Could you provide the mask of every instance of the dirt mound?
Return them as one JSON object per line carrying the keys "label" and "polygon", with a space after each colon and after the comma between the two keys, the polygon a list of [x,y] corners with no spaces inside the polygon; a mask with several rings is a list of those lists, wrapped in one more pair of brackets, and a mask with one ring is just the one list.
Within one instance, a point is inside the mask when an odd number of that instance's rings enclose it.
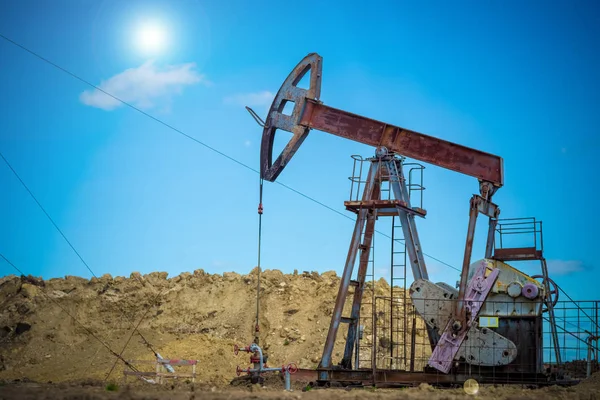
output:
{"label": "dirt mound", "polygon": [[[45,281],[39,278],[8,276],[0,279],[0,379],[12,380],[25,377],[40,382],[56,382],[81,379],[104,379],[112,368],[116,358],[106,347],[130,360],[150,360],[154,358],[150,346],[164,358],[199,359],[197,371],[200,381],[220,385],[227,384],[235,374],[236,365],[249,366],[247,353],[235,356],[232,351],[234,344],[249,345],[254,335],[257,269],[245,276],[235,273],[209,274],[199,270],[169,278],[165,272],[155,272],[145,275],[134,272],[128,277],[106,275],[89,280],[73,276]],[[321,355],[340,280],[333,271],[320,274],[313,272],[284,274],[276,270],[266,270],[261,276],[260,344],[268,354],[270,366],[294,362],[301,368],[315,368]],[[388,295],[389,287],[383,279],[375,284],[377,295]],[[333,360],[339,361],[344,333],[340,330]],[[119,361],[111,374],[113,380],[121,377],[124,365]],[[132,334],[134,325],[139,324],[138,329],[149,345],[138,334]]]}
{"label": "dirt mound", "polygon": [[[229,385],[238,366],[249,366],[248,354],[233,355],[233,344],[249,345],[254,335],[257,269],[246,275],[234,273],[213,275],[197,270],[170,278],[163,271],[143,275],[134,272],[128,278],[105,276],[88,280],[72,276],[44,281],[38,278],[9,276],[0,279],[0,398],[140,398],[241,398],[253,397],[276,398],[379,398],[450,399],[466,397],[461,389],[439,391],[427,386],[399,391],[367,389],[347,391],[341,390],[314,390],[303,394],[298,386],[293,394],[281,392],[281,378],[273,376],[266,389],[255,385]],[[274,366],[295,362],[302,368],[315,368],[321,355],[340,281],[334,272],[305,272],[286,275],[275,269],[261,273],[260,343],[269,357],[269,365]],[[152,387],[132,379],[116,393],[107,391],[104,380],[112,369],[109,381],[120,381],[125,368],[107,348],[130,360],[154,360],[153,349],[165,358],[198,359],[198,379],[195,384],[183,379]],[[536,390],[527,390],[517,386],[483,386],[479,397],[502,399],[600,399],[600,372],[575,387],[563,388],[554,386]],[[345,332],[340,330],[334,353],[334,364],[340,360]],[[390,288],[382,279],[375,284],[375,296],[388,296]],[[378,331],[384,331],[387,325],[386,315],[377,315]],[[364,333],[365,343],[372,343],[373,337],[367,324]],[[154,364],[134,363],[141,370],[153,371]],[[384,341],[379,336],[378,343],[383,353],[388,354]],[[343,315],[348,315],[350,295]],[[136,324],[144,340],[132,328]],[[176,367],[181,373],[190,367]],[[369,284],[365,297],[371,296]]]}
{"label": "dirt mound", "polygon": [[586,389],[595,390],[597,394],[598,393],[600,399],[600,372],[597,372],[593,374],[588,378],[584,380],[579,384],[577,385],[577,389],[582,390],[588,390]]}

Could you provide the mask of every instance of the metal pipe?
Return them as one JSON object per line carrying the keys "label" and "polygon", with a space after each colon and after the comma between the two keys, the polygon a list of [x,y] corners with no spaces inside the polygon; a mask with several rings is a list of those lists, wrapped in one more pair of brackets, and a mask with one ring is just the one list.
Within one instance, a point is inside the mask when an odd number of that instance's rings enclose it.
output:
{"label": "metal pipe", "polygon": [[[557,365],[562,365],[562,359],[560,351],[560,344],[557,329],[556,321],[554,311],[554,306],[550,291],[550,279],[548,273],[547,266],[545,258],[541,258],[541,264],[543,275],[543,285],[545,290],[546,302],[550,323],[550,327],[551,331],[552,339],[555,349]],[[558,296],[559,291],[556,289],[556,295]],[[579,321],[579,311],[577,315]]]}
{"label": "metal pipe", "polygon": [[286,368],[284,372],[284,378],[285,390],[287,391],[291,391],[291,387],[290,376],[289,370]]}
{"label": "metal pipe", "polygon": [[[595,308],[596,310],[596,321],[594,321],[596,325],[596,336],[600,336],[600,331],[598,328],[598,301],[594,302],[596,306]],[[596,356],[595,358],[597,362],[598,360],[598,346],[596,346],[596,351],[595,349]]]}
{"label": "metal pipe", "polygon": [[[377,298],[374,298],[372,306],[372,349],[371,353],[372,381],[373,387],[376,383],[377,358],[377,323],[376,304]],[[375,291],[375,288],[372,289]]]}
{"label": "metal pipe", "polygon": [[284,373],[284,386],[286,391],[291,391],[291,385],[290,368],[291,364],[286,367],[278,368],[272,368],[264,367],[264,362],[262,349],[256,344],[254,343],[249,346],[239,350],[245,351],[251,353],[258,353],[260,363],[258,368],[249,368],[244,371],[249,374],[254,373],[259,374],[263,372],[272,372],[279,371]]}
{"label": "metal pipe", "polygon": [[[393,316],[394,306],[394,276],[395,260],[394,256],[395,246],[395,231],[394,227],[395,223],[395,216],[392,216],[391,240],[390,251],[390,314],[390,336],[394,337],[393,336],[394,329],[394,320]],[[393,359],[394,346],[390,344],[390,356]]]}
{"label": "metal pipe", "polygon": [[462,269],[461,274],[461,278],[459,288],[459,295],[456,303],[455,318],[460,318],[461,322],[464,318],[464,298],[467,286],[469,269],[471,259],[474,235],[478,213],[478,196],[474,195],[471,199],[470,204],[469,222]]}
{"label": "metal pipe", "polygon": [[[175,371],[173,367],[170,364],[166,363],[161,365],[169,372],[171,373],[175,373]],[[163,357],[158,353],[156,353],[156,359],[162,361],[163,359]]]}
{"label": "metal pipe", "polygon": [[264,364],[263,360],[263,356],[262,349],[256,344],[254,343],[250,345],[250,351],[253,352],[258,352],[259,355],[260,365],[258,369],[259,373],[260,372]]}
{"label": "metal pipe", "polygon": [[489,221],[489,225],[487,241],[486,246],[485,258],[489,259],[492,258],[494,248],[495,240],[495,233],[498,220],[494,218],[490,218]]}
{"label": "metal pipe", "polygon": [[414,372],[415,361],[416,337],[416,316],[414,306],[411,314],[413,315],[412,324],[411,336],[410,351],[410,372]]}
{"label": "metal pipe", "polygon": [[541,250],[543,254],[543,234],[542,225],[542,221],[539,222],[540,228],[540,236]]}
{"label": "metal pipe", "polygon": [[587,365],[586,377],[587,375],[588,379],[591,375],[592,365],[591,359],[592,360],[593,347],[592,343],[595,339],[596,341],[600,338],[598,336],[590,335],[586,340],[587,346],[588,344]]}
{"label": "metal pipe", "polygon": [[359,355],[360,347],[360,341],[362,338],[360,334],[360,317],[359,320],[356,326],[356,335],[355,346],[355,350],[354,359],[355,357],[354,365],[354,369],[358,369],[359,367],[359,363],[360,359]]}

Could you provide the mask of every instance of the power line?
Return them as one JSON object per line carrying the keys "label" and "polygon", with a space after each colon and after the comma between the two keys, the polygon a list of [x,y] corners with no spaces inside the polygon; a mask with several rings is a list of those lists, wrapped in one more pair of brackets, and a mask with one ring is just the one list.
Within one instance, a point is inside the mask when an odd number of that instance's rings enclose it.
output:
{"label": "power line", "polygon": [[75,248],[62,231],[55,222],[35,196],[16,171],[0,151],[0,156],[19,181],[49,220],[80,260],[90,272],[93,276],[97,278],[97,277],[89,266],[80,254]]}
{"label": "power line", "polygon": [[[146,339],[142,336],[138,329],[140,325],[147,315],[151,308],[152,307],[148,307],[142,317],[132,331],[127,341],[119,354],[121,358],[134,335],[137,332],[143,340],[147,343]],[[115,359],[115,361],[112,366],[110,370],[106,376],[104,381],[106,382],[112,373],[117,364],[118,360],[119,359]],[[161,291],[156,294],[152,306],[156,305],[159,297],[162,293]],[[155,354],[157,353],[153,351]]]}
{"label": "power line", "polygon": [[[63,232],[58,226],[33,193],[5,157],[0,150],[0,156],[4,161],[19,181],[36,203],[48,219],[70,247],[80,260],[90,272],[93,276],[97,278],[97,276],[90,267],[66,236]],[[130,325],[135,328],[131,335],[133,335],[136,331],[145,342],[146,340],[138,329],[139,325],[134,327],[133,322],[128,320]],[[123,316],[125,315],[125,311],[119,308]],[[144,316],[145,316],[150,308],[149,307]],[[113,367],[114,370],[114,364]]]}
{"label": "power line", "polygon": [[127,106],[151,119],[168,128],[207,148],[212,151],[217,153],[226,158],[252,171],[259,173],[259,171],[240,161],[197,139],[189,135],[169,124],[138,108],[131,104],[106,91],[66,69],[31,50],[0,33],[0,37],[34,56],[60,70],[87,85],[101,92]]}
{"label": "power line", "polygon": [[[162,125],[208,149],[251,171],[260,174],[260,171],[209,145],[202,141],[186,133],[150,114],[110,93],[104,90],[85,79],[66,69],[24,46],[0,33],[1,38],[25,51],[83,83],[103,93],[126,106],[136,111]],[[329,206],[281,182],[277,181],[275,183],[329,210],[350,220],[354,219]],[[423,253],[427,257],[459,272],[461,270],[433,256]],[[375,232],[391,239],[391,236],[375,229]],[[395,239],[398,241],[404,241],[400,239]]]}

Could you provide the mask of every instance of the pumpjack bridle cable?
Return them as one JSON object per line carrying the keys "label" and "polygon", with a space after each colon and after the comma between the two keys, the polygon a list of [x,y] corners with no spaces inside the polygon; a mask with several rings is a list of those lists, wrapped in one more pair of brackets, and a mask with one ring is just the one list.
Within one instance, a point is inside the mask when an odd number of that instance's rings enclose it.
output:
{"label": "pumpjack bridle cable", "polygon": [[261,270],[261,252],[262,230],[263,199],[263,193],[264,179],[261,177],[259,180],[259,194],[258,217],[258,240],[257,263],[257,286],[256,309],[256,313],[255,336],[254,341],[258,346],[259,342],[259,330],[260,332],[259,324],[260,302],[260,292]]}

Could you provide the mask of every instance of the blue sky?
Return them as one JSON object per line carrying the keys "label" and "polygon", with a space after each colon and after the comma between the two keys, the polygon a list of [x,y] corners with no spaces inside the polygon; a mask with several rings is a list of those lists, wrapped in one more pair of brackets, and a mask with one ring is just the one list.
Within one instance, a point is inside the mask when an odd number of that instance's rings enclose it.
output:
{"label": "blue sky", "polygon": [[[34,1],[0,2],[0,33],[195,138],[257,169],[261,131],[242,106],[249,105],[264,117],[273,95],[296,63],[311,51],[324,57],[321,98],[326,104],[502,156],[505,164],[505,186],[494,196],[505,218],[534,216],[543,221],[545,252],[553,276],[574,298],[598,298],[595,282],[600,278],[595,252],[598,236],[596,153],[599,149],[600,102],[599,65],[600,13],[596,2],[489,1],[439,2],[321,2],[318,7],[284,2],[204,1]],[[258,176],[132,109],[106,100],[90,87],[7,42],[0,39],[0,87],[0,149],[96,274],[128,275],[132,272],[168,271],[171,275],[200,268],[213,272],[236,271],[244,274],[256,265]],[[283,270],[342,271],[354,223],[276,184],[265,183],[262,267]],[[0,167],[1,252],[26,272],[46,278],[68,275],[91,275],[3,163]],[[417,223],[425,252],[458,268],[462,261],[470,196],[478,190],[476,179],[427,165],[425,204],[429,216]],[[375,149],[313,130],[279,180],[343,213],[354,153],[370,157]],[[141,48],[137,32],[146,21],[157,21],[168,35],[162,52]],[[427,262],[433,281],[456,282],[459,273],[429,258]],[[378,274],[386,276],[389,263],[385,237],[376,237]],[[473,259],[484,257],[485,221],[480,219]],[[8,265],[0,263],[0,275],[15,273]],[[514,264],[536,274],[538,266]],[[389,221],[382,221],[378,229],[388,231]]]}

